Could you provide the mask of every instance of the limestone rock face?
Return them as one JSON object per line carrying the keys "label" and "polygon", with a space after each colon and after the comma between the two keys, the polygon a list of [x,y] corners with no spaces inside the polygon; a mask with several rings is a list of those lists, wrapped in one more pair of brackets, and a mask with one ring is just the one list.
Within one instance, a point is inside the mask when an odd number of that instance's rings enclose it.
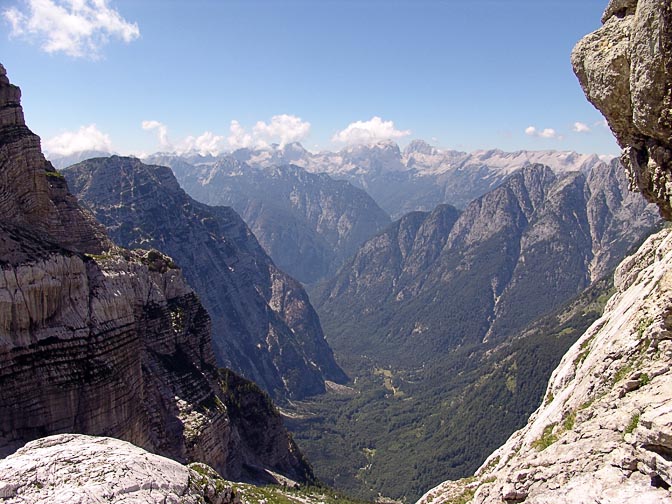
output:
{"label": "limestone rock face", "polygon": [[[51,434],[72,432],[116,437],[179,461],[204,461],[228,478],[278,481],[276,473],[298,480],[311,479],[310,471],[268,398],[252,384],[217,368],[212,348],[209,316],[173,261],[158,251],[130,251],[114,246],[98,223],[69,194],[65,179],[43,160],[38,139],[23,124],[18,88],[9,84],[3,70],[0,81],[0,196],[3,219],[0,225],[0,456],[6,456],[28,441]],[[263,438],[250,427],[249,417],[265,432]],[[245,417],[236,416],[236,408],[248,403]]]}
{"label": "limestone rock face", "polygon": [[76,502],[84,504],[113,503],[129,504],[141,502],[152,504],[232,504],[241,502],[234,495],[231,486],[218,485],[216,480],[169,459],[149,453],[127,442],[111,438],[64,434],[44,438],[30,443],[5,459],[0,460],[0,497],[5,504],[32,503],[71,503]]}
{"label": "limestone rock face", "polygon": [[501,448],[495,451],[471,479],[445,483],[426,494],[418,503],[425,504],[448,503],[457,496],[472,497],[473,504],[511,502],[545,503],[588,502],[619,503],[657,503],[672,502],[672,463],[669,455],[672,451],[672,340],[670,308],[672,304],[672,231],[666,229],[648,239],[637,253],[623,261],[615,275],[616,293],[608,303],[603,316],[595,322],[568,352],[552,375],[543,404],[531,417],[526,427],[513,434]]}
{"label": "limestone rock face", "polygon": [[112,245],[101,226],[86,212],[82,210],[68,191],[64,179],[44,157],[40,149],[40,139],[26,127],[20,102],[21,90],[9,82],[4,67],[0,64],[0,214],[5,224],[18,224],[48,235],[50,239],[69,249],[81,252],[99,253]]}
{"label": "limestone rock face", "polygon": [[332,352],[324,338],[319,320],[302,286],[275,266],[241,218],[230,207],[210,207],[191,198],[181,189],[169,168],[147,165],[134,158],[114,157],[87,160],[63,171],[73,192],[107,228],[115,242],[129,248],[157,248],[169,254],[182,268],[189,284],[193,286],[212,318],[212,333],[215,355],[220,364],[239,372],[256,383],[278,400],[301,398],[325,391],[325,380],[342,381],[347,378],[334,361]]}
{"label": "limestone rock face", "polygon": [[657,0],[611,0],[603,16],[603,26],[580,41],[573,50],[572,64],[587,97],[605,116],[623,152],[621,158],[633,185],[639,189],[649,201],[657,203],[663,216],[668,219],[672,217],[672,6],[667,2]]}

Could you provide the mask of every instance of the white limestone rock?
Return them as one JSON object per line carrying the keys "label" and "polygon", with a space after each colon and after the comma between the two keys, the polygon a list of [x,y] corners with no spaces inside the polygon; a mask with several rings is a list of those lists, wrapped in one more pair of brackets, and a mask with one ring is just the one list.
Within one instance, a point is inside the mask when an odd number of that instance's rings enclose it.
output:
{"label": "white limestone rock", "polygon": [[111,438],[68,434],[63,434],[40,439],[29,443],[7,458],[0,460],[0,499],[3,503],[96,504],[110,503],[123,504],[139,503],[158,504],[200,504],[204,503],[221,504],[239,502],[234,498],[232,487],[223,484],[223,480],[210,477],[171,460],[145,451],[127,442]]}

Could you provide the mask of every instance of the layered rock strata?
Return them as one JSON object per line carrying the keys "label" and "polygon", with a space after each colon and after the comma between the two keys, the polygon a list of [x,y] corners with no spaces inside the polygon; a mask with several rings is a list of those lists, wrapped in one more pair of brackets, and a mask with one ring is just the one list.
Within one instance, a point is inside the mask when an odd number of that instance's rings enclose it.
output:
{"label": "layered rock strata", "polygon": [[623,151],[621,158],[633,185],[641,191],[649,201],[658,203],[665,219],[672,219],[672,6],[667,2],[656,0],[611,0],[602,18],[603,26],[579,42],[572,53],[572,64],[587,97],[603,114]]}
{"label": "layered rock strata", "polygon": [[[128,251],[114,246],[101,227],[69,194],[66,182],[40,154],[39,139],[25,127],[17,88],[8,82],[3,68],[0,72],[0,205],[4,214],[0,237],[0,456],[7,455],[27,441],[50,434],[72,432],[116,437],[180,461],[203,460],[227,477],[276,481],[275,472],[296,480],[311,479],[310,469],[283,427],[281,419],[268,400],[254,385],[217,370],[211,342],[209,316],[170,258],[156,251]],[[243,393],[252,406],[244,414],[255,418],[255,427],[235,415]],[[262,427],[264,437],[255,431]]]}

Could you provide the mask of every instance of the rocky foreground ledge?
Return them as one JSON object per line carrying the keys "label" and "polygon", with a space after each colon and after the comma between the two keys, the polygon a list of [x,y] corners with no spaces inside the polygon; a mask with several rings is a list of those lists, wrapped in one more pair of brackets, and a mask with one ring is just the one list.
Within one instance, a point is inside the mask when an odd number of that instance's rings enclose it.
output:
{"label": "rocky foreground ledge", "polygon": [[658,504],[672,501],[672,386],[672,230],[666,229],[649,238],[636,254],[624,260],[615,273],[616,293],[608,303],[602,317],[595,322],[568,352],[552,375],[542,406],[531,416],[527,426],[513,434],[506,443],[489,457],[474,477],[442,484],[422,497],[417,504],[433,504],[457,502],[490,503],[606,503]]}
{"label": "rocky foreground ledge", "polygon": [[46,502],[55,503],[99,503],[196,504],[205,502],[215,504],[237,504],[241,502],[234,497],[232,487],[220,479],[209,475],[205,470],[194,470],[169,459],[149,453],[127,442],[111,438],[66,434],[47,437],[29,443],[14,454],[0,461],[0,500],[5,504]]}

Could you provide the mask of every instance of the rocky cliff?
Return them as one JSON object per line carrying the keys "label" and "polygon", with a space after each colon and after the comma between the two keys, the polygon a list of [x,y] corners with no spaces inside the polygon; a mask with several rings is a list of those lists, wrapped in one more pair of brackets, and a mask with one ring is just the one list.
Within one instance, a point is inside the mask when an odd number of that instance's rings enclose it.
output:
{"label": "rocky cliff", "polygon": [[170,255],[180,266],[189,283],[196,291],[212,319],[212,334],[215,356],[220,364],[236,371],[259,385],[278,400],[301,398],[325,391],[325,380],[341,382],[347,379],[334,360],[332,352],[324,338],[319,320],[302,286],[275,266],[240,217],[230,207],[211,207],[193,200],[181,189],[169,168],[147,165],[134,158],[113,157],[84,161],[63,172],[73,192],[107,228],[114,242],[129,248],[156,248]]}
{"label": "rocky cliff", "polygon": [[[54,433],[75,432],[116,437],[179,461],[202,460],[231,478],[277,479],[271,473],[281,473],[298,480],[310,479],[310,470],[285,430],[280,417],[264,395],[252,385],[216,368],[212,347],[209,316],[170,258],[156,251],[128,251],[114,246],[98,223],[75,202],[64,179],[41,155],[38,138],[25,127],[17,88],[9,83],[4,70],[0,65],[0,207],[3,213],[0,238],[0,457],[8,454],[29,440]],[[255,418],[255,427],[234,413],[241,403],[240,392],[249,391],[247,414]]]}
{"label": "rocky cliff", "polygon": [[366,240],[389,224],[390,219],[368,194],[346,182],[333,180],[327,174],[311,174],[296,166],[290,165],[255,167],[230,158],[221,159],[210,165],[206,164],[194,166],[174,157],[151,158],[153,163],[170,165],[184,190],[197,200],[210,205],[229,205],[240,214],[278,267],[304,283],[312,283],[335,271]]}
{"label": "rocky cliff", "polygon": [[603,26],[579,42],[572,53],[572,64],[587,97],[603,114],[623,151],[621,158],[633,185],[643,193],[648,200],[659,204],[663,217],[672,219],[672,116],[672,8],[668,2],[656,0],[611,0],[602,18]]}
{"label": "rocky cliff", "polygon": [[425,504],[460,502],[487,503],[516,502],[539,503],[590,502],[617,503],[671,503],[672,465],[670,461],[672,416],[670,307],[672,303],[672,236],[668,228],[648,239],[637,253],[623,261],[615,275],[616,294],[611,298],[602,317],[595,322],[567,353],[551,377],[542,406],[534,413],[525,427],[516,433],[484,463],[473,478],[444,484],[429,492],[418,502]]}

